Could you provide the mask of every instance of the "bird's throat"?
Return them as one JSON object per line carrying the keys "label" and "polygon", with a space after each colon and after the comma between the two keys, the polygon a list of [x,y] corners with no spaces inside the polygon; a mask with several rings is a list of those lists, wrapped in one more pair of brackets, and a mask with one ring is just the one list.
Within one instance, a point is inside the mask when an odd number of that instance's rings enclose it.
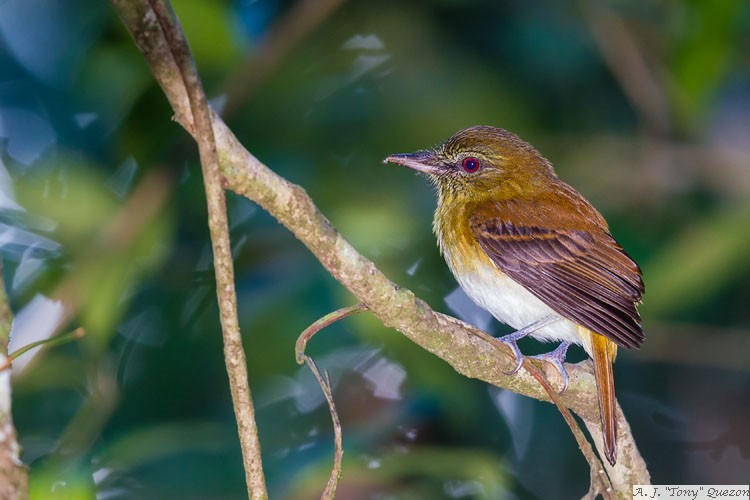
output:
{"label": "bird's throat", "polygon": [[479,265],[492,265],[490,259],[473,236],[469,223],[470,215],[473,205],[465,203],[457,203],[453,200],[446,200],[441,193],[433,221],[433,228],[440,250],[455,277],[465,273],[474,272]]}

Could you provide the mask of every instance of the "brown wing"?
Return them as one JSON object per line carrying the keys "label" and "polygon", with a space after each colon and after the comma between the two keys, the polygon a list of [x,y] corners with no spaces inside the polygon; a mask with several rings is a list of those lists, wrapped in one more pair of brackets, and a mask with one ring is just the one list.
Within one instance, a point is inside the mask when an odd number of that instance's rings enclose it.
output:
{"label": "brown wing", "polygon": [[556,312],[572,321],[609,338],[619,345],[630,348],[639,348],[644,338],[637,306],[644,291],[640,269],[607,231],[594,227],[587,229],[553,229],[541,227],[539,223],[515,224],[496,218],[489,218],[484,210],[482,216],[473,216],[470,221],[472,231],[479,244],[495,264],[514,280],[526,288]]}

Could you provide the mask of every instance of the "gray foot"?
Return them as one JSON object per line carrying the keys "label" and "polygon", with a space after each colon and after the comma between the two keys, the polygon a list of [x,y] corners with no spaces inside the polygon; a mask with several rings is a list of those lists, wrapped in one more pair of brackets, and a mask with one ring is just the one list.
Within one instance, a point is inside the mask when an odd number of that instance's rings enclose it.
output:
{"label": "gray foot", "polygon": [[532,356],[534,358],[548,362],[554,365],[558,370],[561,376],[563,382],[563,386],[559,393],[562,394],[567,390],[569,383],[569,375],[564,366],[565,359],[567,351],[571,344],[569,341],[564,341],[554,350],[548,353]]}
{"label": "gray foot", "polygon": [[559,320],[559,318],[552,316],[547,316],[523,328],[498,339],[499,341],[504,343],[509,346],[515,356],[516,364],[512,370],[504,373],[512,375],[518,372],[523,363],[524,357],[517,344],[517,341],[531,334],[536,331],[549,325]]}

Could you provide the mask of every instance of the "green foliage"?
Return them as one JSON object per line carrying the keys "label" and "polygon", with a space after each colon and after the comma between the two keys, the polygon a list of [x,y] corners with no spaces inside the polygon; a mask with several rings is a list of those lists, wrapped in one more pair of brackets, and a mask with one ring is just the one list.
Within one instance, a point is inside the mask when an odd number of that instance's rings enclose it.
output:
{"label": "green foliage", "polygon": [[653,284],[649,291],[649,299],[644,308],[650,315],[659,316],[690,308],[715,296],[731,285],[738,276],[746,275],[750,270],[750,261],[747,257],[750,246],[750,232],[737,229],[750,226],[750,206],[738,206],[696,220],[694,225],[661,249],[650,261],[646,271]]}
{"label": "green foliage", "polygon": [[688,1],[674,9],[679,32],[673,48],[673,58],[671,62],[673,91],[668,95],[672,96],[678,123],[691,129],[702,128],[702,124],[706,119],[711,102],[717,95],[728,74],[739,61],[733,59],[740,56],[735,50],[742,34],[748,27],[746,18],[748,10],[747,4],[741,0],[730,0],[719,2]]}
{"label": "green foliage", "polygon": [[[748,101],[747,35],[750,25],[747,2],[608,2],[595,5],[619,20],[664,98],[672,128],[655,135],[597,45],[585,3],[432,1],[345,2],[309,33],[281,33],[282,40],[300,39],[283,52],[268,54],[263,42],[299,2],[223,2],[179,0],[174,5],[202,73],[209,98],[221,98],[244,64],[254,79],[238,85],[249,93],[228,121],[234,132],[261,161],[307,190],[341,233],[399,284],[409,288],[435,308],[452,314],[444,299],[456,286],[439,255],[430,228],[434,197],[424,179],[380,162],[389,154],[430,147],[465,125],[488,124],[513,130],[539,148],[606,216],[616,237],[644,268],[646,344],[640,353],[621,352],[617,363],[618,392],[656,482],[735,483],[746,461],[731,449],[746,440],[747,398],[747,370],[702,357],[709,336],[686,339],[677,333],[686,321],[699,331],[710,328],[723,338],[747,334],[750,262],[747,126],[736,114]],[[24,39],[0,22],[8,47],[0,56],[5,82],[0,88],[0,131],[3,163],[24,213],[5,211],[2,221],[59,244],[59,251],[10,241],[4,248],[6,286],[17,314],[39,293],[74,304],[70,327],[84,326],[88,335],[81,341],[41,352],[14,381],[14,417],[32,474],[32,498],[47,498],[54,487],[67,499],[122,490],[125,498],[242,498],[244,481],[223,363],[203,191],[195,146],[177,124],[136,48],[112,12],[95,10],[73,52],[56,58],[30,41],[70,32],[40,18],[23,25]],[[348,319],[317,336],[307,350],[331,374],[342,419],[346,456],[340,498],[414,498],[580,497],[589,483],[580,455],[552,407],[491,397],[485,385],[459,377],[452,369],[365,313]],[[293,360],[296,336],[315,319],[354,301],[297,240],[251,202],[228,196],[241,321],[272,498],[310,498],[321,492],[332,460],[330,420],[317,388]],[[123,210],[151,171],[167,172],[164,204],[150,216]],[[9,122],[7,109],[25,111],[55,132],[49,142],[27,123]],[[32,70],[43,62],[63,79],[53,88]],[[720,442],[695,446],[697,429],[727,438]],[[615,44],[615,63],[626,64],[629,46]],[[17,151],[40,142],[31,165]],[[463,496],[452,486],[469,484]],[[42,0],[52,9],[60,0]]]}
{"label": "green foliage", "polygon": [[210,72],[221,70],[225,71],[241,57],[241,47],[235,30],[236,20],[233,15],[231,3],[221,1],[179,0],[174,2],[173,6],[186,33],[189,33],[189,41],[191,49],[200,68]]}

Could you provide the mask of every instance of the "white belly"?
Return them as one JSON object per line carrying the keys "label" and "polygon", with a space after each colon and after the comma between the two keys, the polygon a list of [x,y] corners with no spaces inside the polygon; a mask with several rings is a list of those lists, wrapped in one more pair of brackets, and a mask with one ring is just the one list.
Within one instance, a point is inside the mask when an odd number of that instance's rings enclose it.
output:
{"label": "white belly", "polygon": [[[459,274],[455,272],[451,257],[446,254],[446,260],[460,286],[475,303],[489,312],[499,321],[517,329],[525,327],[543,318],[550,317],[559,318],[559,320],[532,333],[531,336],[542,341],[568,341],[581,345],[582,341],[576,324],[562,317],[521,285],[514,281],[490,262],[483,263],[475,267],[472,272]],[[589,345],[584,345],[585,350],[589,351]]]}

